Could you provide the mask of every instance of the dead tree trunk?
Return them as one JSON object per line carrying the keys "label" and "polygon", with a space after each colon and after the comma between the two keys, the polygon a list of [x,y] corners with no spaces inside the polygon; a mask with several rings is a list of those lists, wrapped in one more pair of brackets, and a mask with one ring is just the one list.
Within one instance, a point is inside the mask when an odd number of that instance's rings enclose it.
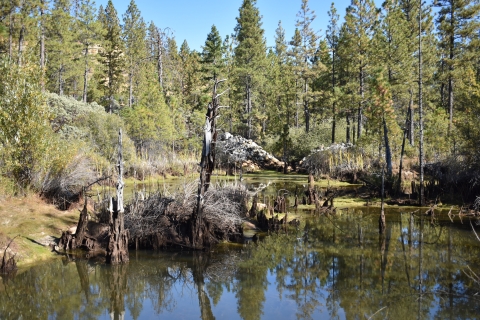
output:
{"label": "dead tree trunk", "polygon": [[118,169],[117,198],[113,206],[113,211],[110,215],[109,222],[110,227],[109,236],[109,243],[107,249],[106,262],[112,264],[116,264],[128,262],[129,258],[128,253],[128,231],[124,227],[123,189],[124,187],[123,178],[123,161],[122,138],[122,132],[120,128],[119,132],[118,161],[117,167]]}
{"label": "dead tree trunk", "polygon": [[214,168],[215,160],[215,148],[217,137],[216,124],[216,120],[218,116],[218,109],[219,105],[218,98],[223,94],[217,94],[217,86],[225,80],[215,80],[212,98],[212,102],[208,104],[206,119],[204,130],[204,136],[202,154],[200,165],[200,177],[197,194],[197,202],[192,217],[192,248],[201,249],[206,246],[210,246],[209,235],[203,231],[205,231],[205,227],[203,219],[203,205],[205,192],[208,190],[212,173]]}

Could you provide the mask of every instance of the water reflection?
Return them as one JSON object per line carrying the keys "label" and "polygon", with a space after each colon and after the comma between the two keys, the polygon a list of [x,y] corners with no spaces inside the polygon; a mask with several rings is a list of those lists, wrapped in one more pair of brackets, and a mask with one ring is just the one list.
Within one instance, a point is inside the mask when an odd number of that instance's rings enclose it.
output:
{"label": "water reflection", "polygon": [[454,225],[445,217],[437,214],[438,221],[425,220],[423,224],[418,216],[393,212],[387,214],[387,229],[384,235],[378,235],[378,212],[374,209],[352,211],[336,216],[311,217],[297,229],[285,234],[271,235],[260,241],[239,246],[219,246],[212,253],[193,252],[160,253],[144,252],[132,252],[130,264],[113,267],[91,261],[70,259],[66,257],[25,270],[20,270],[14,278],[3,279],[0,288],[0,319],[146,319],[159,317],[193,319],[345,319],[366,318],[381,319],[476,318],[480,311],[479,285],[464,273],[468,265],[478,273],[480,245],[466,226],[459,222]]}

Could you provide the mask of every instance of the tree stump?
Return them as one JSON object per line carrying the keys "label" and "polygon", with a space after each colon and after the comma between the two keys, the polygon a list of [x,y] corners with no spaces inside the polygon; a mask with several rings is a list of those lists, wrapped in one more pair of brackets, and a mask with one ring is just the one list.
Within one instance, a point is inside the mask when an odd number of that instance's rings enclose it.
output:
{"label": "tree stump", "polygon": [[123,177],[123,161],[122,138],[122,132],[120,128],[119,133],[119,148],[117,170],[118,168],[117,199],[113,203],[113,212],[111,212],[109,219],[109,225],[110,229],[109,234],[109,242],[107,248],[106,262],[112,264],[116,264],[128,262],[129,258],[128,253],[128,239],[129,237],[128,230],[125,230],[124,225],[123,189],[124,188]]}

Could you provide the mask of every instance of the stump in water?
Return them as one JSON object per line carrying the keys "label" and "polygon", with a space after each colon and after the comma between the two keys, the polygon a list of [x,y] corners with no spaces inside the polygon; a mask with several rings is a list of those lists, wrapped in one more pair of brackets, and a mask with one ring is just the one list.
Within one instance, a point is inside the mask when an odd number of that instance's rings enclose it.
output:
{"label": "stump in water", "polygon": [[122,138],[122,132],[120,128],[119,133],[118,160],[117,169],[118,167],[117,199],[113,203],[113,212],[110,213],[109,224],[110,228],[109,233],[109,241],[107,249],[106,262],[112,264],[128,262],[129,258],[128,253],[128,231],[124,227],[124,217],[123,194],[124,183],[123,182],[123,161]]}
{"label": "stump in water", "polygon": [[274,203],[274,208],[275,212],[281,213],[285,213],[286,211],[286,201],[284,196],[277,196],[277,198]]}
{"label": "stump in water", "polygon": [[257,216],[257,195],[256,195],[253,197],[252,206],[249,212],[249,216],[253,218]]}
{"label": "stump in water", "polygon": [[307,204],[310,205],[315,203],[316,197],[316,193],[314,189],[314,178],[312,174],[310,172],[308,179],[308,189],[305,193],[305,194],[307,197]]}
{"label": "stump in water", "polygon": [[17,268],[16,264],[15,255],[8,257],[8,253],[7,251],[10,246],[13,242],[16,237],[14,237],[5,248],[3,256],[1,265],[0,266],[0,273],[4,274],[8,274],[14,272]]}

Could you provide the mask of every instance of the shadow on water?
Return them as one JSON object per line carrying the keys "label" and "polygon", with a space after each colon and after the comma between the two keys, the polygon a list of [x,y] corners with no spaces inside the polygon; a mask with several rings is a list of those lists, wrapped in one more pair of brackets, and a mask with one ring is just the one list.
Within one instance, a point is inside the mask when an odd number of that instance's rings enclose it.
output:
{"label": "shadow on water", "polygon": [[132,251],[129,264],[115,266],[69,257],[65,257],[24,270],[19,270],[15,277],[2,279],[0,286],[0,319],[143,319],[147,318],[222,319],[350,319],[354,318],[391,319],[461,319],[476,318],[480,312],[479,284],[466,274],[467,266],[478,273],[480,244],[466,226],[459,221],[452,223],[445,212],[437,213],[435,221],[426,216],[423,222],[418,214],[402,213],[396,209],[387,210],[387,231],[381,236],[378,232],[378,209],[354,209],[337,216],[312,216],[287,234],[273,234],[258,241],[235,246],[221,244],[212,252],[152,252]]}

